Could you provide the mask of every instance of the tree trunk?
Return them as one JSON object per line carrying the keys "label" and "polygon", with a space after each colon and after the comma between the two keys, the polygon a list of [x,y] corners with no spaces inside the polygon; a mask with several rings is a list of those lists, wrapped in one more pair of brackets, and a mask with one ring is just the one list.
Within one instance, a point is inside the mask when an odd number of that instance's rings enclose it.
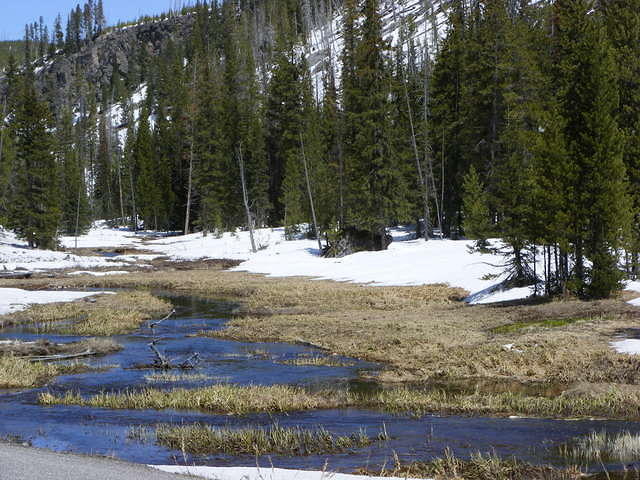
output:
{"label": "tree trunk", "polygon": [[[192,198],[193,169],[194,157],[195,131],[195,100],[193,102],[192,120],[191,118],[192,127],[190,147],[189,167],[187,193],[187,202],[185,216],[184,234],[188,236],[190,225],[190,214]],[[193,85],[192,87],[194,92],[196,91],[197,65],[194,59]]]}
{"label": "tree trunk", "polygon": [[257,252],[254,236],[254,231],[253,216],[250,209],[245,176],[245,172],[243,156],[242,151],[242,144],[240,144],[238,153],[239,153],[238,157],[240,170],[241,181],[243,194],[243,199],[246,213],[247,221],[247,226],[249,230],[252,252],[255,253]]}
{"label": "tree trunk", "polygon": [[317,238],[319,250],[319,254],[322,254],[321,236],[317,220],[313,196],[311,186],[308,168],[306,158],[304,143],[302,133],[300,133],[300,139],[302,158],[305,174],[306,182],[310,204],[315,233]]}

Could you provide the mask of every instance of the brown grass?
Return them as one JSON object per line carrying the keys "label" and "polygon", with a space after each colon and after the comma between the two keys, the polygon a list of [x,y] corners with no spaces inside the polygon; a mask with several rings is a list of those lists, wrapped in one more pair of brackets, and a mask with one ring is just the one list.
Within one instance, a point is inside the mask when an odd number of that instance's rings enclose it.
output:
{"label": "brown grass", "polygon": [[5,342],[0,342],[0,356],[5,355],[11,355],[19,357],[36,357],[56,355],[71,355],[91,352],[95,355],[103,355],[119,351],[123,348],[111,339],[100,339],[92,338],[83,341],[66,343],[61,344],[53,343],[48,340],[44,339],[33,342],[23,342],[19,341]]}
{"label": "brown grass", "polygon": [[561,395],[550,398],[512,392],[494,393],[450,393],[435,389],[428,390],[398,387],[363,393],[337,389],[309,390],[298,387],[282,385],[268,386],[242,386],[227,384],[194,389],[177,389],[171,390],[147,389],[137,392],[103,393],[87,397],[71,392],[59,395],[44,393],[39,396],[39,403],[46,405],[74,405],[115,409],[166,409],[199,410],[220,414],[242,415],[253,413],[280,413],[294,411],[334,408],[365,408],[420,416],[433,413],[442,414],[487,415],[503,416],[512,414],[551,418],[585,418],[597,417],[635,420],[640,419],[640,390],[624,391],[613,387],[606,391],[590,395]]}
{"label": "brown grass", "polygon": [[56,376],[68,374],[83,373],[91,370],[91,367],[81,363],[59,364],[52,364],[32,362],[12,356],[0,356],[0,388],[8,389],[23,388],[34,388],[45,384]]}
{"label": "brown grass", "polygon": [[428,462],[415,462],[402,464],[397,460],[394,468],[384,468],[380,471],[362,469],[356,473],[374,476],[390,476],[402,478],[433,478],[437,480],[577,480],[584,477],[583,473],[577,468],[557,469],[546,466],[534,466],[515,459],[503,459],[494,454],[488,455],[474,454],[468,461],[456,457],[448,449],[444,456]]}
{"label": "brown grass", "polygon": [[184,426],[160,425],[155,432],[159,444],[171,448],[194,454],[212,454],[221,453],[233,455],[260,455],[271,454],[297,456],[341,453],[369,446],[377,440],[385,439],[379,435],[377,439],[371,438],[362,430],[347,436],[336,436],[321,427],[311,430],[298,427],[282,427],[276,424],[268,428],[249,427],[235,428],[213,427],[208,425],[197,424]]}
{"label": "brown grass", "polygon": [[64,404],[116,409],[167,409],[200,410],[214,413],[239,415],[266,412],[280,413],[290,411],[310,410],[343,404],[344,400],[337,398],[331,399],[322,392],[311,392],[299,387],[283,385],[265,386],[242,386],[221,384],[203,388],[189,390],[185,389],[176,389],[167,391],[155,389],[147,389],[137,392],[103,393],[86,398],[72,392],[59,396],[48,393],[44,393],[39,396],[39,403],[46,405]]}
{"label": "brown grass", "polygon": [[[298,278],[275,279],[241,273],[211,270],[140,273],[117,277],[48,280],[48,285],[59,287],[104,287],[157,288],[235,302],[241,305],[239,315],[230,322],[227,329],[204,334],[228,339],[255,341],[281,341],[316,345],[336,354],[384,363],[383,379],[397,381],[479,377],[567,383],[575,382],[640,384],[640,358],[616,353],[607,345],[615,333],[623,329],[640,325],[640,311],[618,299],[590,302],[567,300],[528,305],[490,306],[468,306],[460,301],[467,292],[442,285],[414,287],[375,287]],[[26,280],[9,283],[14,286],[45,286],[45,280]],[[497,328],[517,324],[517,328]],[[514,344],[512,349],[505,348],[505,344]]]}
{"label": "brown grass", "polygon": [[92,301],[80,300],[75,302],[35,305],[23,311],[0,317],[0,324],[9,325],[14,324],[35,323],[39,324],[38,331],[87,336],[107,336],[132,332],[138,328],[144,322],[152,318],[166,314],[172,306],[164,300],[158,298],[145,291],[131,291],[97,296]]}

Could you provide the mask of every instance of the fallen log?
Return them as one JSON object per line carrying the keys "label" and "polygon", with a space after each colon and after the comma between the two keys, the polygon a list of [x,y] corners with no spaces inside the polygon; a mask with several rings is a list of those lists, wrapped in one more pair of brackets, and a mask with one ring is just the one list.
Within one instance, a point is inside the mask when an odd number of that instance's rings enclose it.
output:
{"label": "fallen log", "polygon": [[44,356],[23,357],[27,360],[34,362],[60,361],[84,357],[97,355],[99,353],[89,350],[75,354],[64,354]]}

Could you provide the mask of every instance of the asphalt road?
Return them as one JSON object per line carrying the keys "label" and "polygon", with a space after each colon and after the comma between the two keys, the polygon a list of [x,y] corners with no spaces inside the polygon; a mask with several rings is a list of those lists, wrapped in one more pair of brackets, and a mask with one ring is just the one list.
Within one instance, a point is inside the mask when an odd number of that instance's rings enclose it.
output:
{"label": "asphalt road", "polygon": [[56,453],[39,449],[19,446],[11,444],[0,443],[0,480],[182,480],[195,478],[161,472],[142,465],[132,464],[106,458]]}

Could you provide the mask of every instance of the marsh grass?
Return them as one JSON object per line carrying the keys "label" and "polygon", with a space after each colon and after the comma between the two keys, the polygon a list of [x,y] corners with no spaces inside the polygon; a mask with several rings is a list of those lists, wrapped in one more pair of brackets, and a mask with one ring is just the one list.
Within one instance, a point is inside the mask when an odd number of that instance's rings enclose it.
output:
{"label": "marsh grass", "polygon": [[[192,270],[156,273],[134,273],[129,276],[46,280],[46,285],[71,288],[92,287],[156,288],[227,301],[241,305],[236,315],[223,330],[202,332],[204,336],[252,342],[288,342],[314,345],[341,356],[377,362],[384,366],[379,378],[386,381],[435,381],[464,378],[509,378],[524,382],[627,384],[640,384],[640,357],[615,353],[608,344],[614,335],[640,319],[640,309],[626,304],[623,298],[586,302],[572,299],[516,305],[470,306],[460,302],[467,292],[442,285],[407,287],[375,287],[298,278],[277,279],[237,272],[222,272],[218,270]],[[45,280],[0,281],[0,286],[43,287]],[[495,329],[514,324],[539,325],[534,328],[518,328],[498,334]],[[514,344],[514,348],[508,351],[502,347],[506,344]]]}
{"label": "marsh grass", "polygon": [[507,334],[517,332],[524,329],[555,328],[566,326],[574,323],[587,321],[587,319],[579,318],[567,318],[563,319],[548,319],[541,321],[530,322],[522,321],[508,324],[493,328],[491,331],[497,334]]}
{"label": "marsh grass", "polygon": [[35,305],[26,310],[3,317],[0,321],[4,325],[32,323],[37,325],[37,333],[55,333],[85,336],[106,336],[129,333],[137,329],[146,321],[156,316],[164,315],[171,309],[171,305],[166,301],[158,298],[145,291],[130,291],[96,297],[94,302],[80,301],[66,303]]}
{"label": "marsh grass", "polygon": [[571,461],[582,462],[593,462],[595,461],[628,463],[640,460],[640,435],[626,431],[618,433],[609,433],[605,431],[592,432],[588,435],[576,438],[574,441],[563,445],[559,448],[560,454]]}
{"label": "marsh grass", "polygon": [[94,355],[104,355],[122,350],[122,346],[110,339],[106,338],[90,338],[83,341],[58,344],[43,339],[33,342],[26,342],[16,341],[4,343],[0,343],[0,356],[5,355],[12,355],[18,357],[41,357],[57,355],[71,355],[89,352]]}
{"label": "marsh grass", "polygon": [[428,462],[415,462],[402,464],[396,457],[396,465],[392,468],[384,468],[380,471],[361,469],[358,473],[367,475],[390,476],[404,478],[433,478],[437,480],[577,480],[585,477],[578,468],[556,469],[546,466],[534,466],[515,459],[504,459],[494,454],[484,455],[477,453],[472,455],[470,459],[466,460],[455,457],[450,450],[446,450],[444,456]]}
{"label": "marsh grass", "polygon": [[166,409],[199,410],[221,414],[243,415],[253,413],[278,413],[307,410],[352,407],[419,416],[431,413],[473,415],[493,415],[498,416],[515,415],[555,418],[589,418],[594,417],[632,419],[640,419],[640,393],[612,389],[596,395],[563,395],[551,397],[531,396],[524,393],[509,392],[497,393],[451,393],[441,390],[426,390],[403,387],[386,388],[366,393],[337,389],[307,390],[301,387],[281,385],[267,386],[243,386],[227,384],[193,389],[176,389],[168,391],[148,389],[137,392],[103,393],[85,398],[74,392],[58,395],[43,392],[39,397],[39,403],[46,405],[64,404],[116,409]]}
{"label": "marsh grass", "polygon": [[189,382],[196,382],[210,380],[216,380],[216,378],[205,374],[163,372],[147,375],[145,375],[145,381],[149,383],[166,383]]}
{"label": "marsh grass", "polygon": [[386,439],[382,433],[375,438],[371,438],[362,430],[347,436],[337,436],[320,427],[312,430],[295,427],[291,428],[274,425],[268,428],[259,428],[247,427],[232,429],[197,424],[186,426],[178,426],[162,425],[157,428],[156,433],[158,443],[166,447],[180,450],[193,454],[212,454],[221,453],[235,455],[256,455],[275,454],[292,456],[341,453],[368,446],[375,442]]}
{"label": "marsh grass", "polygon": [[13,356],[0,356],[0,388],[8,389],[21,388],[34,388],[45,384],[56,376],[62,375],[84,373],[94,369],[85,364],[77,362],[62,364],[53,364],[38,362],[33,362]]}
{"label": "marsh grass", "polygon": [[298,356],[296,358],[278,361],[277,363],[286,365],[301,366],[333,367],[351,367],[355,365],[354,361],[349,361],[338,357],[330,356],[323,356],[313,355],[311,356]]}
{"label": "marsh grass", "polygon": [[103,393],[85,398],[74,392],[68,392],[62,396],[49,393],[39,394],[39,403],[45,405],[74,405],[116,409],[159,409],[200,410],[214,413],[240,415],[265,412],[276,413],[334,407],[346,403],[338,398],[324,392],[311,392],[299,387],[283,385],[265,386],[243,386],[223,384],[195,389],[177,389],[166,391],[155,389],[147,389],[137,392]]}
{"label": "marsh grass", "polygon": [[143,425],[138,425],[132,426],[127,430],[126,438],[128,441],[132,441],[140,443],[146,443],[154,438],[154,433],[153,429]]}

